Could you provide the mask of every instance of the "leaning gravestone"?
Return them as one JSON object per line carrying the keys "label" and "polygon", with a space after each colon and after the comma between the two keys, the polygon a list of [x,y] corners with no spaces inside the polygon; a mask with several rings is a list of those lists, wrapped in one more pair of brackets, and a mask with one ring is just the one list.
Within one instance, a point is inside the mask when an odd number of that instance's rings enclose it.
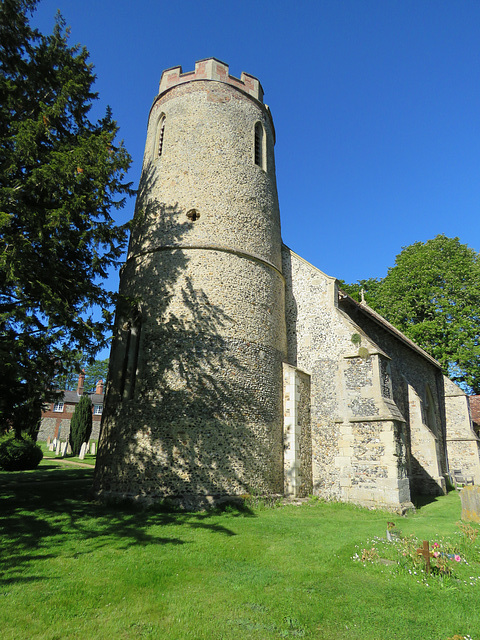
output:
{"label": "leaning gravestone", "polygon": [[460,492],[462,509],[461,520],[470,521],[480,523],[480,486],[465,486]]}
{"label": "leaning gravestone", "polygon": [[61,446],[61,453],[62,457],[65,457],[67,454],[68,443],[67,442],[63,442]]}
{"label": "leaning gravestone", "polygon": [[86,450],[87,448],[87,443],[84,442],[81,447],[80,453],[79,455],[79,459],[83,460],[85,457]]}
{"label": "leaning gravestone", "polygon": [[60,450],[61,444],[59,440],[58,440],[56,444],[56,448],[55,452],[57,456],[58,455],[60,454]]}

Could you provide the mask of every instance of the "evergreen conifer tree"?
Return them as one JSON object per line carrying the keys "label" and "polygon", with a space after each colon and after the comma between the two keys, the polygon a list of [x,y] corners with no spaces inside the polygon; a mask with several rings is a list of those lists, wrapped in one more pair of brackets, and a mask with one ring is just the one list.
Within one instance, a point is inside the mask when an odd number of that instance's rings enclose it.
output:
{"label": "evergreen conifer tree", "polygon": [[[112,212],[124,206],[124,198],[133,192],[124,179],[131,158],[122,145],[115,142],[118,128],[108,108],[102,120],[92,122],[88,114],[97,95],[92,88],[95,77],[86,49],[69,43],[69,33],[60,14],[52,35],[44,35],[30,26],[29,15],[36,8],[37,0],[1,0],[0,5],[0,362],[0,432],[13,426],[18,436],[34,422],[42,404],[55,399],[54,378],[73,370],[79,351],[91,360],[106,341],[112,318],[112,296],[101,283],[110,268],[117,265],[126,242],[127,228],[114,223]],[[98,318],[95,307],[101,307],[102,317]]]}
{"label": "evergreen conifer tree", "polygon": [[92,430],[92,404],[89,396],[83,395],[76,407],[71,419],[69,441],[74,455],[79,455],[81,447],[84,442],[88,443]]}

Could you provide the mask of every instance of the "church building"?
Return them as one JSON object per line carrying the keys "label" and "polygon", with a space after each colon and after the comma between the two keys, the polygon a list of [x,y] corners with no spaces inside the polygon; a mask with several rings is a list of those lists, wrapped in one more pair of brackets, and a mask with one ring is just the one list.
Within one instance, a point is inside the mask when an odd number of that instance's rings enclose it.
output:
{"label": "church building", "polygon": [[274,159],[275,128],[258,79],[246,73],[235,79],[224,62],[211,58],[198,61],[193,72],[183,73],[180,66],[164,71],[149,117],[143,167],[127,259],[120,276],[120,290],[95,475],[97,495],[151,501],[165,498],[193,508],[227,498],[251,493],[303,497],[309,495],[404,511],[415,494],[439,494],[445,491],[450,469],[461,469],[480,483],[479,441],[472,427],[466,395],[441,373],[440,364],[364,303],[355,301],[340,290],[338,282],[301,258],[282,242]]}

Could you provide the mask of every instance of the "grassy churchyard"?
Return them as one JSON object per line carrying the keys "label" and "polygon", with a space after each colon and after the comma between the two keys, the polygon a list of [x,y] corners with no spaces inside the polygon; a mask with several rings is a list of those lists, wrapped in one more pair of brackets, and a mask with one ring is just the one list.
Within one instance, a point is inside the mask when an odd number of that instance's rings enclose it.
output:
{"label": "grassy churchyard", "polygon": [[[88,496],[93,467],[76,467],[58,459],[46,458],[36,471],[13,473],[0,472],[1,506],[1,528],[0,627],[2,640],[35,639],[132,639],[205,640],[302,638],[356,640],[443,640],[467,637],[480,640],[480,542],[479,527],[459,524],[461,509],[459,496],[456,492],[422,505],[416,513],[403,518],[338,503],[324,503],[313,499],[299,506],[266,506],[253,499],[241,509],[231,506],[221,511],[196,513],[170,512],[161,509],[141,510],[126,506],[101,506]],[[431,575],[425,573],[425,559],[415,551],[428,539],[433,554]],[[387,542],[387,526],[393,541]]]}

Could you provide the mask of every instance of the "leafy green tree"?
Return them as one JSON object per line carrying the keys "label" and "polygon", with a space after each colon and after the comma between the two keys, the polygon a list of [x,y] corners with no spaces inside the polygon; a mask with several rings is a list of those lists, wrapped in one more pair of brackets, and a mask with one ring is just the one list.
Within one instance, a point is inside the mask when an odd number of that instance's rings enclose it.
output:
{"label": "leafy green tree", "polygon": [[88,393],[95,391],[96,385],[99,380],[106,381],[108,370],[109,359],[99,360],[95,360],[90,363],[84,358],[82,354],[79,354],[77,363],[74,369],[65,374],[60,376],[56,376],[55,381],[55,386],[61,390],[75,390],[77,387],[79,372],[83,370],[85,374],[84,390]]}
{"label": "leafy green tree", "polygon": [[108,108],[103,120],[91,123],[88,112],[97,96],[92,89],[95,78],[86,49],[68,44],[68,33],[59,15],[52,35],[44,35],[30,27],[29,16],[39,0],[3,0],[0,4],[0,362],[0,431],[14,426],[18,434],[23,427],[25,407],[54,399],[53,379],[74,369],[76,353],[81,352],[91,359],[106,342],[105,338],[111,325],[113,295],[101,286],[109,268],[117,265],[126,242],[127,228],[115,224],[111,212],[123,207],[126,196],[133,194],[124,177],[130,165],[130,157],[122,145],[115,142],[118,129]]}
{"label": "leafy green tree", "polygon": [[382,280],[375,278],[371,278],[367,279],[364,279],[352,284],[347,283],[343,280],[338,281],[341,290],[351,296],[355,300],[359,302],[362,300],[362,292],[363,294],[363,298],[368,305],[374,308],[375,304],[375,297],[378,290],[381,285]]}
{"label": "leafy green tree", "polygon": [[86,392],[94,392],[96,387],[97,382],[100,380],[106,381],[108,372],[109,358],[102,360],[96,360],[92,363],[85,366],[85,385],[84,387]]}
{"label": "leafy green tree", "polygon": [[425,243],[417,242],[402,249],[386,277],[373,287],[373,295],[366,296],[367,303],[417,344],[439,361],[445,374],[469,392],[480,393],[480,255],[456,238],[449,238],[444,235],[439,235]]}
{"label": "leafy green tree", "polygon": [[74,455],[79,455],[81,447],[84,442],[88,442],[92,429],[92,404],[88,395],[83,395],[76,407],[70,422],[70,428],[69,441]]}

